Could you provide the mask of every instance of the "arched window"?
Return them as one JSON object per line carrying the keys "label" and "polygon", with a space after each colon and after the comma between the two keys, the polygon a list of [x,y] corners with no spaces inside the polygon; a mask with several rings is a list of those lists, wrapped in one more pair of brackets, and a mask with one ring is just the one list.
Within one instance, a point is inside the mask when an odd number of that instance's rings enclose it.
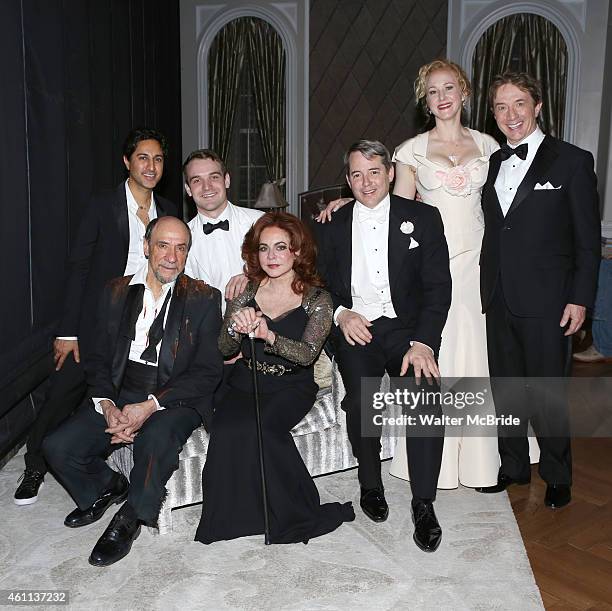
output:
{"label": "arched window", "polygon": [[208,89],[210,146],[225,160],[232,177],[231,200],[237,205],[252,206],[263,182],[285,178],[286,143],[285,138],[286,115],[285,110],[285,72],[286,60],[282,40],[272,25],[264,20],[253,17],[242,17],[226,24],[213,39],[208,56]]}
{"label": "arched window", "polygon": [[474,97],[472,102],[471,125],[475,129],[499,136],[501,135],[489,110],[487,92],[494,76],[508,70],[526,72],[537,78],[542,84],[544,102],[539,119],[544,132],[557,137],[563,137],[564,131],[567,83],[567,72],[568,56],[566,42],[557,27],[543,16],[527,13],[516,13],[505,17],[492,24],[483,34],[479,40],[474,51],[472,61],[472,82],[474,90]]}
{"label": "arched window", "polygon": [[245,17],[261,20],[274,30],[282,42],[286,64],[284,81],[274,83],[284,94],[285,112],[284,119],[286,195],[290,212],[298,213],[297,194],[308,187],[308,102],[309,50],[308,39],[309,17],[309,2],[302,0],[259,0],[255,3],[250,0],[180,0],[181,24],[181,92],[183,157],[194,149],[211,146],[209,111],[209,82],[213,77],[209,72],[209,56],[216,38],[226,25]]}

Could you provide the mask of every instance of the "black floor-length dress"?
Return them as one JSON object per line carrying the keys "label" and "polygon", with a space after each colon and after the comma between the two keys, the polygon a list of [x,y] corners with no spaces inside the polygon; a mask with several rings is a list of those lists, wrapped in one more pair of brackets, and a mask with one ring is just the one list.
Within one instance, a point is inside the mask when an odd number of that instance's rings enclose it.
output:
{"label": "black floor-length dress", "polygon": [[[258,374],[270,523],[270,538],[272,543],[306,542],[311,538],[331,532],[343,523],[355,519],[351,503],[328,503],[321,505],[318,491],[294,443],[290,431],[311,409],[316,397],[317,387],[313,378],[313,361],[319,351],[331,324],[331,301],[328,294],[320,289],[312,289],[304,298],[302,305],[273,320],[267,318],[268,327],[278,336],[273,347],[266,346],[262,340],[256,340],[257,359],[264,370]],[[235,365],[225,388],[216,405],[207,457],[202,476],[203,494],[203,512],[195,540],[205,543],[264,533],[264,524],[261,482],[259,466],[250,352],[248,339],[226,334],[233,310],[246,305],[257,307],[254,297],[257,288],[250,285],[246,292],[228,306],[220,346],[225,354],[240,346],[243,356]]]}

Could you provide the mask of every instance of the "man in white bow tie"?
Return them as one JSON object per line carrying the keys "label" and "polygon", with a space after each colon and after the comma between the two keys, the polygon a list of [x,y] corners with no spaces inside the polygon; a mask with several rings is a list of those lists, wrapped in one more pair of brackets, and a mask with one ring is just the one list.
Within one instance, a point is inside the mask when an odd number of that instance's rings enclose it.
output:
{"label": "man in white bow tie", "polygon": [[[372,423],[372,402],[361,397],[361,378],[373,378],[379,383],[386,370],[391,376],[439,377],[436,358],[451,299],[451,282],[447,247],[440,215],[436,208],[388,194],[394,175],[393,165],[387,149],[380,142],[360,140],[349,148],[345,156],[346,177],[356,199],[337,211],[330,223],[317,226],[319,237],[319,268],[333,299],[335,327],[332,332],[335,354],[346,391],[342,406],[347,416],[347,427],[353,453],[359,462],[358,476],[361,487],[361,507],[367,516],[378,523],[387,519],[388,511],[381,477],[380,456],[380,429],[362,430],[362,421]],[[416,544],[425,551],[434,552],[440,543],[441,531],[433,508],[443,443],[442,430],[438,437],[407,438]]]}
{"label": "man in white bow tie", "polygon": [[[567,405],[563,393],[551,399],[551,379],[559,380],[568,375],[571,361],[571,337],[584,323],[586,309],[594,306],[600,251],[599,240],[600,220],[592,153],[542,133],[536,121],[542,107],[542,95],[540,83],[526,73],[506,73],[495,77],[489,91],[489,100],[498,126],[508,140],[491,158],[488,178],[482,193],[485,228],[481,257],[481,293],[483,310],[486,314],[489,365],[497,416],[511,414],[520,417],[520,426],[500,431],[499,446],[501,461],[497,485],[478,490],[491,493],[503,491],[511,484],[528,484],[531,476],[527,437],[528,421],[532,422],[541,450],[539,474],[547,483],[545,504],[556,509],[571,501],[571,458]],[[548,378],[547,384],[531,380],[531,388],[501,379]]]}

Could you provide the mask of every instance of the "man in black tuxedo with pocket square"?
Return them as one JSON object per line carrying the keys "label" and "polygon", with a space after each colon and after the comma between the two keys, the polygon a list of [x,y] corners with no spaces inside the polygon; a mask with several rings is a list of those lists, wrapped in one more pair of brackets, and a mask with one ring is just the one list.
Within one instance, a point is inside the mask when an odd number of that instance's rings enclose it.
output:
{"label": "man in black tuxedo with pocket square", "polygon": [[[510,484],[528,484],[531,475],[526,428],[530,419],[541,449],[539,472],[547,484],[545,504],[553,508],[562,507],[571,501],[571,457],[567,403],[563,393],[554,397],[547,386],[559,386],[558,381],[569,374],[572,335],[583,325],[586,310],[594,304],[600,257],[600,222],[593,157],[590,153],[568,143],[543,134],[536,122],[542,106],[540,83],[526,73],[506,73],[494,78],[489,93],[489,100],[498,126],[507,138],[507,143],[491,156],[488,178],[482,193],[485,228],[481,257],[481,293],[483,310],[486,314],[489,364],[494,399],[498,417],[511,414],[519,417],[521,426],[513,430],[500,430],[499,445],[501,464],[497,484],[478,491],[492,493],[504,491]],[[530,378],[531,388],[504,379]],[[541,378],[548,378],[550,382],[537,382]]]}
{"label": "man in black tuxedo with pocket square", "polygon": [[[361,402],[361,381],[363,377],[381,379],[386,370],[390,376],[404,375],[410,370],[417,377],[440,377],[435,358],[438,350],[451,299],[451,283],[447,245],[439,212],[433,207],[389,194],[389,186],[395,174],[388,150],[378,141],[360,140],[351,146],[345,156],[346,176],[356,200],[338,210],[330,223],[318,226],[320,272],[333,298],[335,327],[333,333],[337,362],[347,392],[341,406],[346,413],[348,433],[354,455],[359,462],[358,475],[361,488],[361,507],[366,515],[376,522],[387,520],[388,510],[381,477],[380,452],[380,428],[377,437],[362,433],[362,417],[367,420],[374,413],[371,403]],[[433,509],[443,444],[442,431],[438,437],[406,437],[413,496],[412,505],[416,544],[425,551],[436,551],[441,539],[441,530]]]}
{"label": "man in black tuxedo with pocket square", "polygon": [[[146,231],[144,250],[148,260],[135,274],[111,280],[102,294],[96,330],[96,345],[87,361],[88,399],[78,412],[43,441],[45,456],[54,473],[77,503],[77,508],[65,518],[64,524],[74,529],[100,520],[110,505],[124,502],[96,544],[89,558],[90,565],[108,566],[127,555],[143,524],[155,525],[166,493],[165,484],[178,466],[180,452],[189,435],[211,415],[213,394],[222,377],[222,357],[216,345],[221,325],[221,295],[218,290],[183,274],[192,234],[184,222],[171,216],[152,220]],[[129,484],[124,476],[112,470],[104,460],[117,444],[132,444],[134,461]]]}
{"label": "man in black tuxedo with pocket square", "polygon": [[25,462],[26,468],[14,496],[15,505],[27,505],[36,502],[48,468],[41,449],[44,437],[69,416],[83,400],[86,390],[85,374],[82,362],[86,360],[95,341],[94,330],[92,323],[104,285],[112,278],[133,273],[144,263],[143,238],[148,221],[166,215],[177,216],[175,204],[152,192],[162,177],[167,148],[165,137],[155,129],[137,128],[129,132],[123,146],[123,161],[129,177],[115,188],[94,194],[85,208],[69,256],[62,314],[53,345],[56,370],[52,375],[44,402],[29,432]]}

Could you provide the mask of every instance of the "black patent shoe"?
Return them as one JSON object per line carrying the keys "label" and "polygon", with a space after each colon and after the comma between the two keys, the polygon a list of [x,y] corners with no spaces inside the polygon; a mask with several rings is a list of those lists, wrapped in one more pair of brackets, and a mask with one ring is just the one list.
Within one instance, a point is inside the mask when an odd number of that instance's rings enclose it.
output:
{"label": "black patent shoe", "polygon": [[426,552],[434,552],[440,545],[442,535],[442,531],[434,511],[433,503],[413,499],[411,506],[412,519],[415,526],[415,531],[413,536],[413,540],[420,549]]}
{"label": "black patent shoe", "polygon": [[94,547],[88,560],[91,565],[100,567],[112,565],[127,555],[130,551],[133,543],[140,533],[141,527],[139,520],[134,517],[124,510],[126,506],[125,504],[113,517],[110,523]]}
{"label": "black patent shoe", "polygon": [[75,528],[91,524],[100,519],[111,505],[121,503],[127,498],[129,487],[128,480],[121,474],[117,474],[114,485],[110,488],[104,491],[100,497],[88,508],[84,510],[76,509],[66,516],[64,521],[64,525],[71,528]]}
{"label": "black patent shoe", "polygon": [[381,488],[367,489],[361,489],[360,505],[366,516],[376,522],[382,522],[386,520],[389,513],[389,509],[384,494],[384,490]]}
{"label": "black patent shoe", "polygon": [[497,484],[492,486],[482,487],[476,487],[475,490],[481,493],[497,493],[501,492],[505,490],[511,485],[515,484],[520,485],[526,485],[530,483],[530,478],[522,479],[515,479],[504,474],[499,474]]}
{"label": "black patent shoe", "polygon": [[558,485],[548,484],[547,487],[544,501],[545,505],[554,509],[560,508],[568,504],[571,500],[571,486],[564,484],[556,484]]}
{"label": "black patent shoe", "polygon": [[39,492],[43,485],[44,475],[43,473],[36,470],[26,468],[20,479],[20,483],[14,495],[14,503],[19,506],[32,504],[37,501]]}

